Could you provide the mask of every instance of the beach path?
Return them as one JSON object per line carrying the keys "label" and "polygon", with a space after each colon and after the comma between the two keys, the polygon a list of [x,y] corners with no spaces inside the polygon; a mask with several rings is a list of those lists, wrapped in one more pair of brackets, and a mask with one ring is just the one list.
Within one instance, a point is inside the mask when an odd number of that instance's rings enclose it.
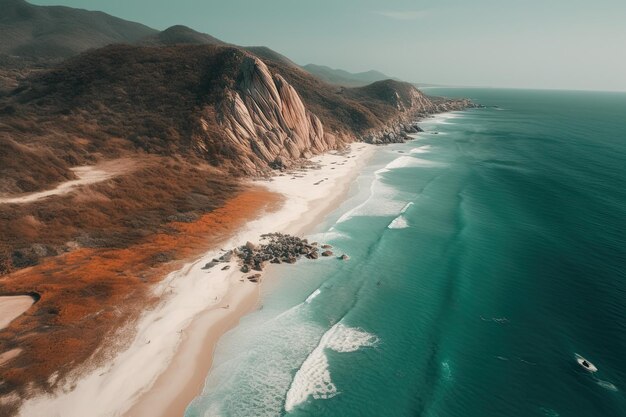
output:
{"label": "beach path", "polygon": [[4,196],[0,197],[0,204],[23,204],[37,201],[47,197],[67,194],[75,190],[80,187],[101,182],[130,171],[134,166],[133,160],[125,158],[103,162],[92,166],[82,166],[70,168],[78,178],[73,180],[66,181],[58,185],[52,189],[12,196]]}
{"label": "beach path", "polygon": [[24,296],[0,296],[0,329],[7,327],[11,321],[25,312],[34,303],[34,299],[30,296],[26,295]]}

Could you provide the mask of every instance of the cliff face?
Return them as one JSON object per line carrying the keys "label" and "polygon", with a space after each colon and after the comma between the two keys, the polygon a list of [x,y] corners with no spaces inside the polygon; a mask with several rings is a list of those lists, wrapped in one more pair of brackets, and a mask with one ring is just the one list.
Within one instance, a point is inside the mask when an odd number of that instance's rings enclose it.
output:
{"label": "cliff face", "polygon": [[[245,57],[242,63],[236,87],[226,91],[224,100],[218,107],[218,121],[225,134],[225,147],[235,150],[230,157],[235,158],[245,172],[254,172],[269,167],[279,168],[290,165],[293,161],[335,148],[340,144],[335,136],[326,132],[319,118],[308,110],[295,89],[280,74],[272,74],[265,64],[259,59],[254,57]],[[209,151],[205,143],[215,140],[210,136],[209,121],[204,116],[201,120],[204,135],[196,138],[196,144],[201,151]]]}
{"label": "cliff face", "polygon": [[382,123],[361,133],[356,140],[377,144],[402,142],[409,139],[408,134],[422,131],[417,124],[418,120],[432,114],[465,109],[475,106],[469,99],[457,99],[453,100],[427,96],[410,84],[393,80],[382,80],[363,87],[345,90],[345,94],[354,99],[359,100],[376,109],[386,108],[391,109]]}

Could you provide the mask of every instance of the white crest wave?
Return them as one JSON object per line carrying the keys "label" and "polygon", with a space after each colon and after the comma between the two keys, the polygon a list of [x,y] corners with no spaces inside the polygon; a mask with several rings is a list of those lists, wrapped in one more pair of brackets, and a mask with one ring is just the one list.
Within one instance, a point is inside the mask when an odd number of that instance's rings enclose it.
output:
{"label": "white crest wave", "polygon": [[338,323],[326,332],[321,339],[318,345],[305,360],[296,374],[287,393],[284,409],[289,412],[311,397],[315,399],[326,399],[331,398],[339,394],[338,390],[331,378],[326,350],[329,349],[339,353],[353,352],[363,347],[375,346],[378,341],[376,336],[357,328],[352,328]]}

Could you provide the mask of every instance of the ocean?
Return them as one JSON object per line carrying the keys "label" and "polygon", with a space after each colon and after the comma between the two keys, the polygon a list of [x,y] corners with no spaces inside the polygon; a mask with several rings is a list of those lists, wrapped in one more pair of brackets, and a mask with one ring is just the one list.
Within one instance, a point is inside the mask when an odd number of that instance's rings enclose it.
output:
{"label": "ocean", "polygon": [[[420,122],[425,131],[406,143],[379,147],[352,187],[345,201],[318,226],[308,239],[331,244],[336,255],[349,254],[350,260],[325,259],[272,267],[262,288],[262,309],[244,318],[240,325],[221,339],[203,394],[187,407],[186,417],[316,416],[333,417],[367,416],[490,417],[569,416],[596,417],[626,416],[626,93],[476,89],[426,89],[427,94],[469,98],[488,107],[440,115]],[[576,357],[585,357],[599,369],[595,374],[581,368]]]}

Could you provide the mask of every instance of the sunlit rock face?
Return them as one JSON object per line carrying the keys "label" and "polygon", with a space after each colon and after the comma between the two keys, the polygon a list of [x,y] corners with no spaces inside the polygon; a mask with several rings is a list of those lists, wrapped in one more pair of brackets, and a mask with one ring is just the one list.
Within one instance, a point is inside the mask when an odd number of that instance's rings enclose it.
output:
{"label": "sunlit rock face", "polygon": [[338,147],[342,144],[332,134],[325,132],[324,127],[318,117],[309,111],[294,88],[280,74],[272,74],[266,65],[258,58],[246,57],[242,62],[236,88],[227,90],[218,116],[219,124],[223,128],[229,147],[238,151],[237,157],[243,165],[244,171],[253,172],[268,166],[288,166],[295,161]]}

